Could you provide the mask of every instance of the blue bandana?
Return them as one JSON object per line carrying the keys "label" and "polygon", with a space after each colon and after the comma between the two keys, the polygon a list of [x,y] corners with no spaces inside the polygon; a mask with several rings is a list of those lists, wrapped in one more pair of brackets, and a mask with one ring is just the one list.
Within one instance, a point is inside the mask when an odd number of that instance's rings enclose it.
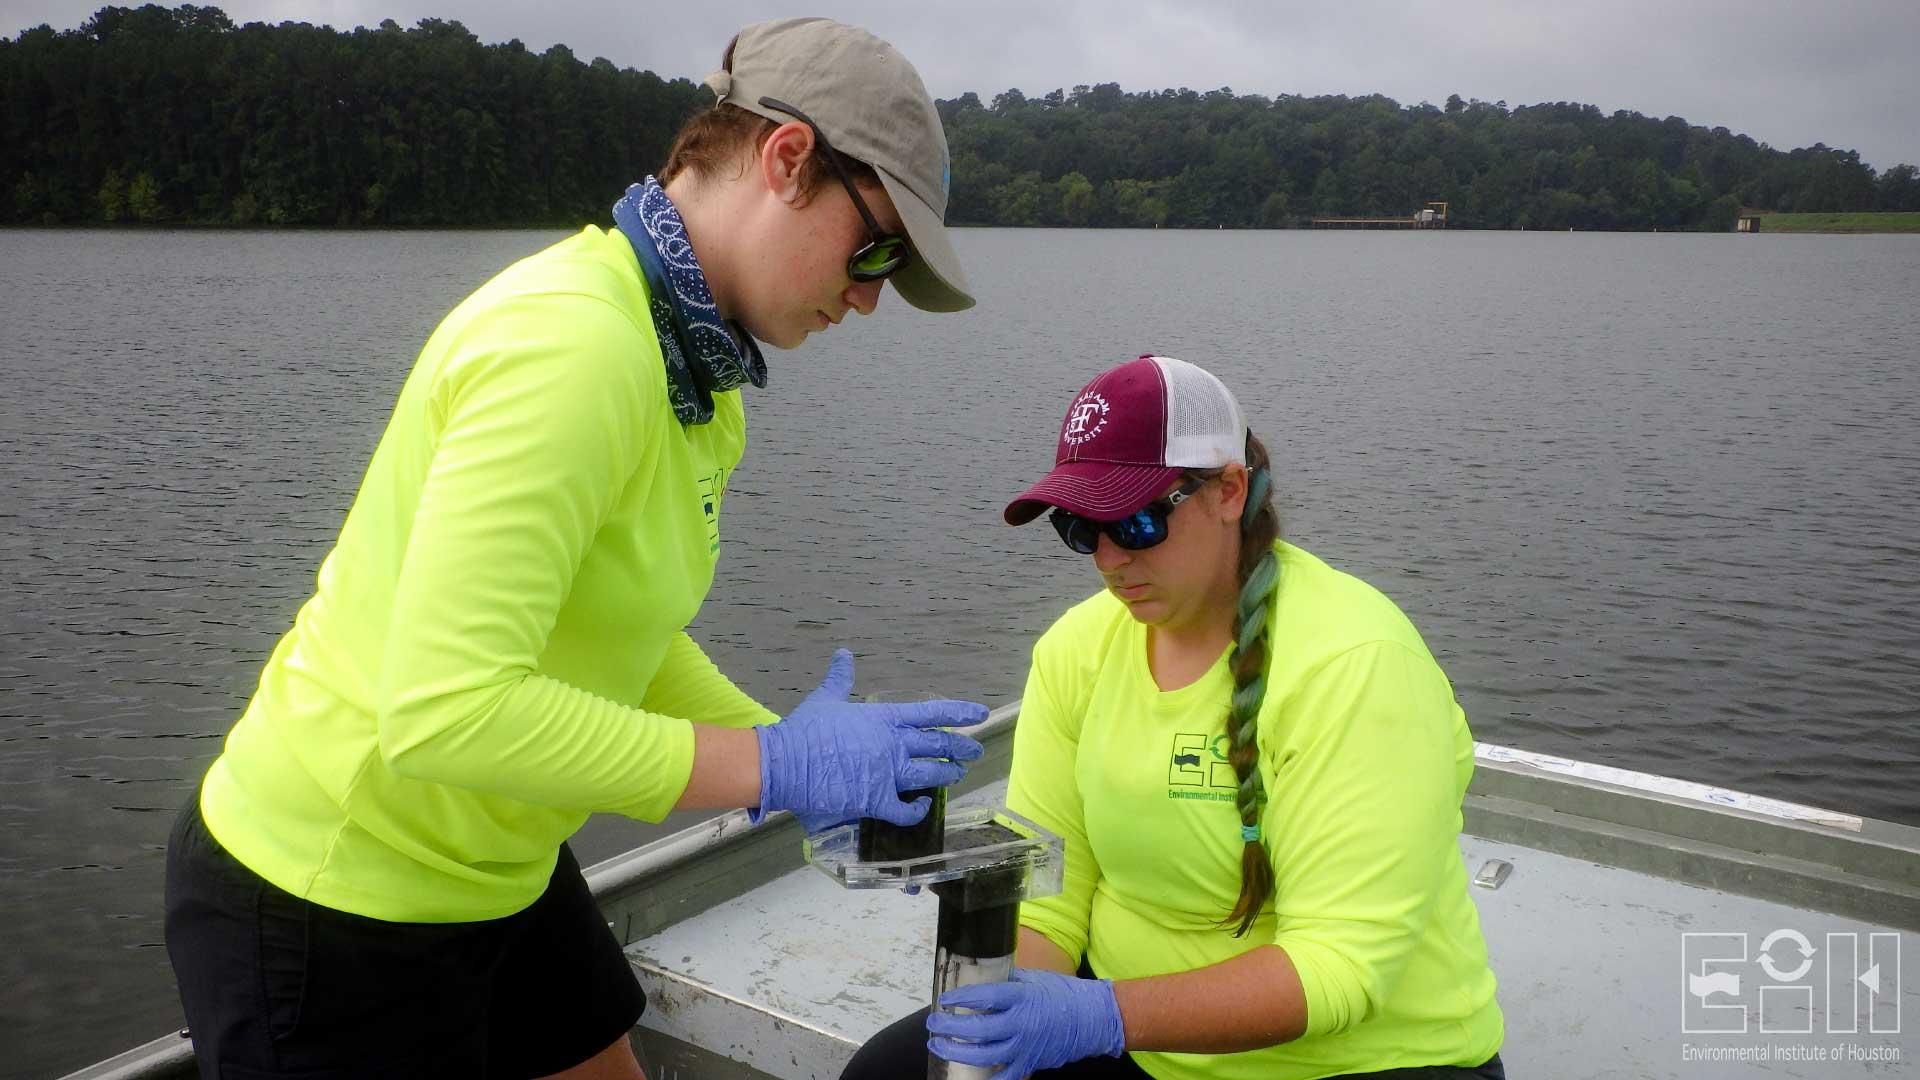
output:
{"label": "blue bandana", "polygon": [[767,380],[766,365],[756,343],[743,327],[723,321],[690,243],[681,216],[655,178],[651,176],[631,186],[613,208],[614,221],[631,244],[647,282],[652,317],[664,359],[670,401],[681,425],[705,424],[713,418],[713,393],[732,391],[747,382],[764,389]]}

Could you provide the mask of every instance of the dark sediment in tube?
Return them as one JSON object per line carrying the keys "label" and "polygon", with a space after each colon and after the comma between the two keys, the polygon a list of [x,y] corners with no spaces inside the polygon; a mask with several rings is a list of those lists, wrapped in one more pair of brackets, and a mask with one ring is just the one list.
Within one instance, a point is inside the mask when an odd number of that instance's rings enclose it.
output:
{"label": "dark sediment in tube", "polygon": [[1011,955],[1015,949],[1019,904],[1024,876],[1020,868],[983,870],[965,879],[933,885],[932,889],[940,899],[936,947],[939,951],[975,958],[994,958]]}
{"label": "dark sediment in tube", "polygon": [[927,813],[918,824],[899,827],[881,819],[861,818],[859,830],[859,859],[864,862],[891,862],[936,855],[944,850],[944,826],[947,790],[943,787],[900,792],[900,799],[909,803],[922,796],[930,797],[932,802]]}
{"label": "dark sediment in tube", "polygon": [[[941,994],[957,987],[1006,981],[1011,975],[1017,938],[1019,905],[1026,883],[1025,866],[983,868],[963,878],[930,886],[939,899],[933,998],[936,1005]],[[927,1080],[987,1080],[997,1069],[951,1063],[929,1053]]]}

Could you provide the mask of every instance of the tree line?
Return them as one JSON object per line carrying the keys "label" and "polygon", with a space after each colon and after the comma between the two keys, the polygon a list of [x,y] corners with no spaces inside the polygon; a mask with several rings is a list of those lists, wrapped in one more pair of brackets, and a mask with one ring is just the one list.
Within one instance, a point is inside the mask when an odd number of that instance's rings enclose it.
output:
{"label": "tree line", "polygon": [[[692,81],[580,60],[563,45],[535,54],[518,41],[485,45],[458,22],[435,19],[343,31],[297,23],[236,25],[216,7],[105,7],[73,31],[41,26],[0,41],[0,221],[38,225],[118,222],[348,226],[562,225],[604,219],[623,186],[662,163],[675,129],[711,96]],[[984,103],[975,92],[938,102],[952,151],[952,223],[1086,227],[1291,227],[1321,216],[1407,216],[1429,200],[1448,201],[1453,224],[1487,228],[1730,229],[1741,210],[1824,212],[1920,209],[1920,176],[1911,164],[1877,173],[1853,152],[1820,145],[1783,152],[1727,130],[1564,102],[1517,107],[1450,96],[1443,105],[1402,105],[1384,96],[1266,96],[1183,89],[1130,93],[1111,82],[1030,96],[1011,89]]]}
{"label": "tree line", "polygon": [[1568,102],[1516,107],[1450,96],[1443,105],[1403,106],[1385,97],[1235,95],[1230,88],[1126,93],[1112,82],[1027,98],[1016,89],[983,104],[973,93],[940,104],[953,150],[954,220],[980,224],[1157,227],[1283,227],[1304,224],[1316,216],[1408,216],[1429,200],[1446,200],[1453,224],[1490,228],[1730,230],[1740,211],[1920,210],[1920,178],[1909,164],[1878,174],[1853,151],[1819,146],[1782,152],[1726,130]]}
{"label": "tree line", "polygon": [[236,25],[216,7],[105,7],[75,31],[34,28],[0,44],[0,215],[26,224],[117,221],[340,226],[443,226],[575,223],[602,218],[635,173],[663,160],[678,124],[712,95],[687,79],[666,80],[599,59],[583,64],[563,45],[535,54],[518,41],[484,46],[458,22],[428,19],[406,30],[390,21],[346,32],[300,23]]}

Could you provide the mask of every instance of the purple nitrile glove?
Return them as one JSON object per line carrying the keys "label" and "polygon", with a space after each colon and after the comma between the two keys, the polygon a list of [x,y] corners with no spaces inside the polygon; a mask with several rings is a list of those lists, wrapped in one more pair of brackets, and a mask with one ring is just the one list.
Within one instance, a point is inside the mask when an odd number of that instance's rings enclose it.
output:
{"label": "purple nitrile glove", "polygon": [[812,814],[797,810],[793,815],[801,825],[806,836],[811,838],[841,825],[846,824],[857,818],[836,814]]}
{"label": "purple nitrile glove", "polygon": [[951,785],[965,776],[963,763],[981,757],[981,744],[961,734],[931,729],[978,724],[988,714],[984,705],[948,700],[901,703],[858,704],[847,701],[853,685],[854,663],[850,651],[838,649],[820,686],[780,723],[755,727],[761,754],[761,801],[753,819],[776,810],[792,810],[809,832],[858,817],[880,818],[896,825],[912,825],[925,816],[932,801],[924,796],[909,804],[899,799],[899,791]]}
{"label": "purple nitrile glove", "polygon": [[[962,1064],[999,1068],[990,1080],[1019,1080],[1038,1070],[1054,1068],[1095,1055],[1118,1056],[1125,1051],[1124,1027],[1111,980],[1085,979],[1044,970],[1016,968],[1009,981],[958,987],[941,995],[938,1008],[928,1014],[929,1050],[943,1059]],[[969,1014],[952,1014],[951,1009],[977,1010]]]}

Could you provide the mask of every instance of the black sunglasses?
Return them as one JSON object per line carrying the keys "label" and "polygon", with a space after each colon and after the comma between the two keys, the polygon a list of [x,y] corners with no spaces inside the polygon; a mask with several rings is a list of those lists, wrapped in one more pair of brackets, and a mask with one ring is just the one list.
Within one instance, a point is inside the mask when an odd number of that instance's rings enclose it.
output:
{"label": "black sunglasses", "polygon": [[1169,534],[1169,516],[1174,507],[1187,500],[1212,478],[1206,477],[1191,477],[1174,491],[1124,518],[1113,521],[1101,521],[1055,508],[1048,517],[1062,541],[1079,554],[1090,555],[1096,552],[1100,534],[1104,533],[1125,550],[1141,550],[1153,547],[1165,541]]}
{"label": "black sunglasses", "polygon": [[761,97],[758,102],[764,107],[788,114],[808,125],[814,136],[816,149],[836,174],[863,220],[869,234],[869,242],[850,257],[847,264],[848,276],[857,283],[883,280],[908,265],[913,251],[907,237],[884,232],[858,191],[838,152],[833,150],[817,124],[795,107],[769,97]]}

